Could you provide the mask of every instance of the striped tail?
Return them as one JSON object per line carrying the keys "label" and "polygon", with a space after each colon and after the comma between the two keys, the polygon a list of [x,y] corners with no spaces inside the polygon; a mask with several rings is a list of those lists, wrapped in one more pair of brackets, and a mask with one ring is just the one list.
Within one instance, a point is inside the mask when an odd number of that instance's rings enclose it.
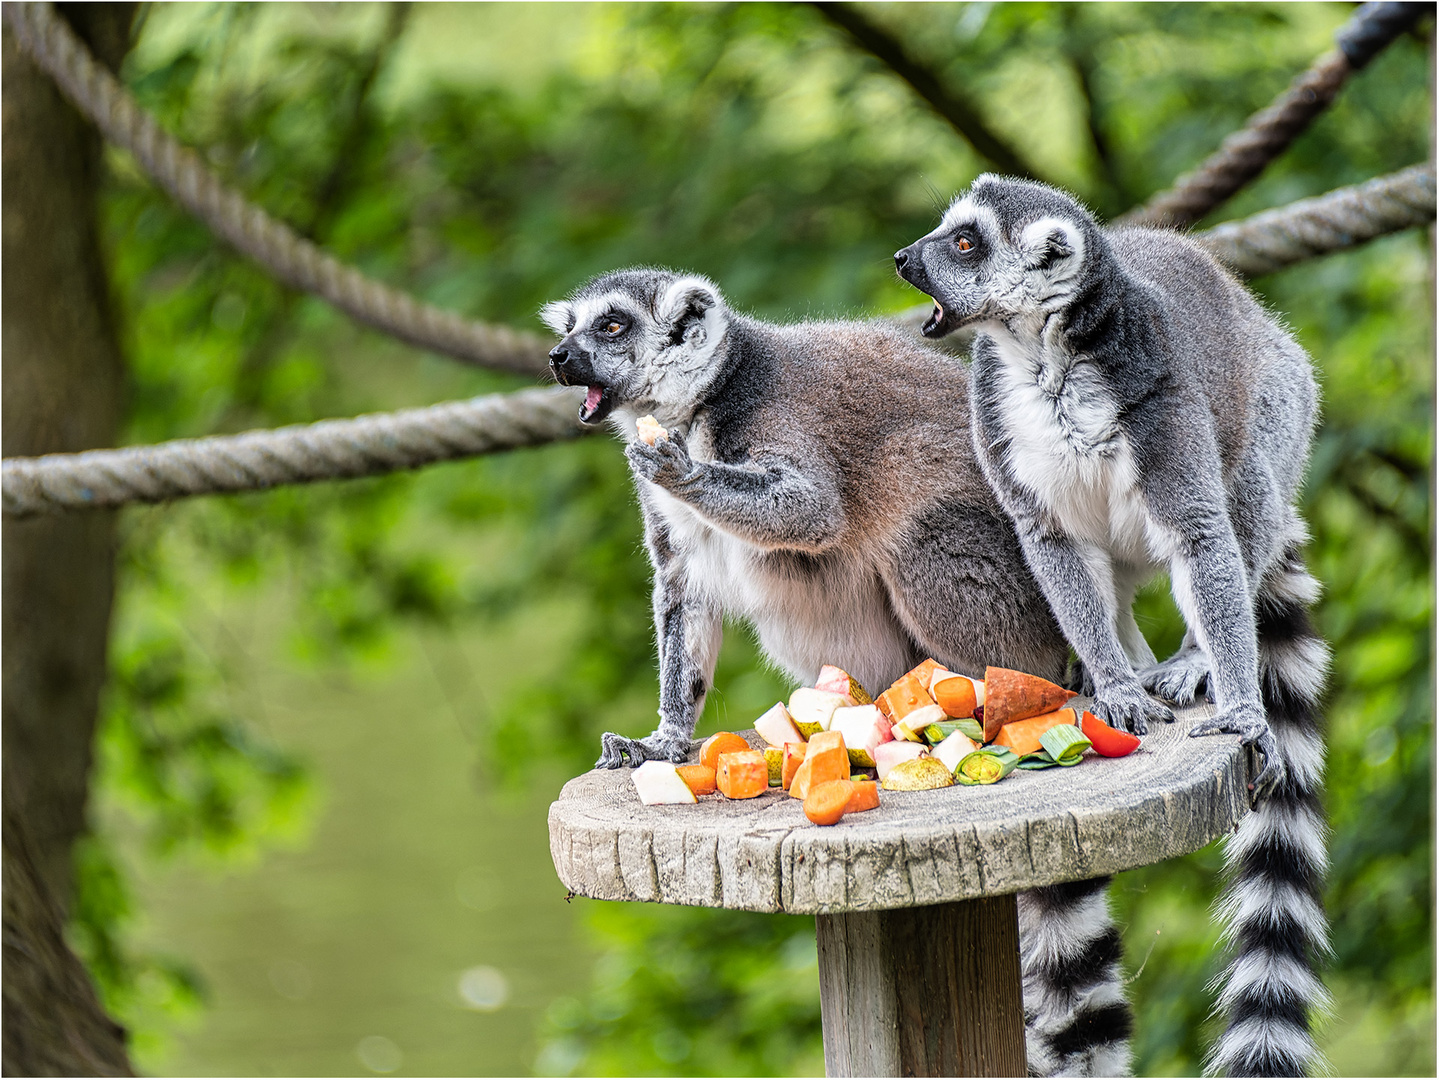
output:
{"label": "striped tail", "polygon": [[1120,935],[1111,918],[1106,890],[1111,878],[1100,878],[1039,888],[1018,894],[1020,941],[1028,1066],[1030,1076],[1122,1076],[1130,1073],[1130,1037],[1134,1020],[1123,990]]}
{"label": "striped tail", "polygon": [[1328,953],[1328,929],[1322,906],[1322,885],[1327,865],[1325,817],[1318,798],[1326,755],[1318,708],[1330,654],[1314,629],[1307,610],[1320,591],[1293,544],[1265,575],[1256,602],[1261,681],[1268,721],[1287,772],[1285,780],[1245,818],[1226,846],[1225,861],[1230,880],[1218,907],[1236,956],[1217,982],[1222,987],[1215,1010],[1227,1014],[1228,1028],[1211,1053],[1207,1071],[1232,1076],[1303,1076],[1320,1062],[1310,1031],[1310,1010],[1327,1008],[1330,1000],[1317,975],[1318,962]]}

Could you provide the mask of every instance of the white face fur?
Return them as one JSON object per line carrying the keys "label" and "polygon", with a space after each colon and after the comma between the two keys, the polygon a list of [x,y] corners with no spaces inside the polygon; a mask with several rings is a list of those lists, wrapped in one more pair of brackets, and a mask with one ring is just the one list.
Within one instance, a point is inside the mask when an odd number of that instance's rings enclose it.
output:
{"label": "white face fur", "polygon": [[587,350],[597,383],[608,388],[615,398],[613,416],[631,438],[636,417],[649,413],[666,427],[687,425],[696,405],[716,373],[716,354],[727,324],[727,308],[717,286],[703,277],[688,275],[671,281],[653,303],[623,285],[590,293],[586,290],[574,299],[546,304],[539,316],[555,333]]}
{"label": "white face fur", "polygon": [[1007,236],[993,208],[968,193],[952,203],[939,226],[915,245],[929,283],[931,295],[942,312],[939,323],[945,333],[964,325],[1009,324],[1033,315],[1042,317],[1064,306],[1076,287],[1085,256],[1085,236],[1077,223],[1057,216],[1043,216],[1025,225],[1014,239]]}

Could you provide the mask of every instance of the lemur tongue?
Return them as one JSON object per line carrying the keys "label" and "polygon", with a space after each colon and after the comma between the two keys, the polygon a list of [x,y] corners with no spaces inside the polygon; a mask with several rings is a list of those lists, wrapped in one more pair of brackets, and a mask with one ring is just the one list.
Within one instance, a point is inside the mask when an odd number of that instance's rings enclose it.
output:
{"label": "lemur tongue", "polygon": [[603,386],[592,385],[587,388],[587,395],[584,403],[585,413],[591,413],[598,408],[603,396]]}

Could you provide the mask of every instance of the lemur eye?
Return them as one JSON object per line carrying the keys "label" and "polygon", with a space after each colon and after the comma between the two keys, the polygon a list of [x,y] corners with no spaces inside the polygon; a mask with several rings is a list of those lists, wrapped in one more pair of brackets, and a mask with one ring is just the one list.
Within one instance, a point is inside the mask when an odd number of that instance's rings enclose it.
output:
{"label": "lemur eye", "polygon": [[958,250],[964,252],[971,250],[973,245],[968,237],[961,235],[955,238],[955,244]]}
{"label": "lemur eye", "polygon": [[605,327],[605,332],[612,335],[617,334],[623,329],[623,324],[614,320],[610,320]]}

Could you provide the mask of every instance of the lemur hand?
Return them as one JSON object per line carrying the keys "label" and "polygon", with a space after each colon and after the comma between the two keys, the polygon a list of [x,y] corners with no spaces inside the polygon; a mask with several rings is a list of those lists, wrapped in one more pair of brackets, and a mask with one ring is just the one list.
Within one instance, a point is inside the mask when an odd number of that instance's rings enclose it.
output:
{"label": "lemur hand", "polygon": [[1208,657],[1201,649],[1192,646],[1181,649],[1168,659],[1140,673],[1141,684],[1150,692],[1167,701],[1183,706],[1191,704],[1203,693],[1208,701],[1214,701],[1210,684],[1211,665]]}
{"label": "lemur hand", "polygon": [[686,760],[692,740],[675,734],[663,734],[658,731],[643,739],[632,739],[613,733],[602,734],[602,752],[594,767],[613,769],[627,764],[635,768],[647,760],[658,760],[681,764]]}
{"label": "lemur hand", "polygon": [[657,439],[653,445],[638,440],[628,443],[625,453],[632,467],[638,474],[660,486],[670,490],[678,487],[695,472],[695,466],[688,452],[683,436],[673,431],[665,438]]}
{"label": "lemur hand", "polygon": [[1089,709],[1093,714],[1111,726],[1138,735],[1147,734],[1150,722],[1173,722],[1174,716],[1170,709],[1147,695],[1137,682],[1108,688],[1097,694]]}
{"label": "lemur hand", "polygon": [[1190,731],[1191,737],[1222,733],[1240,735],[1243,745],[1256,747],[1262,756],[1263,767],[1249,787],[1255,802],[1264,798],[1285,780],[1286,770],[1277,750],[1277,745],[1262,708],[1255,704],[1242,704],[1223,709],[1212,718],[1201,723]]}

